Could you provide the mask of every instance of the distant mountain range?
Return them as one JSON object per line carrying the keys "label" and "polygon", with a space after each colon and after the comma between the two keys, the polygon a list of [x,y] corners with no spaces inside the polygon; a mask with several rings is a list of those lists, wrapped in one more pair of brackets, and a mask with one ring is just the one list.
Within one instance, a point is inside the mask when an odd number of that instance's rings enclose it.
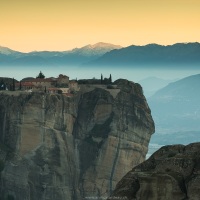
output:
{"label": "distant mountain range", "polygon": [[196,75],[190,76],[175,82],[171,83],[158,91],[151,97],[147,100],[152,111],[152,114],[156,124],[157,129],[156,132],[161,133],[168,133],[184,131],[200,131],[200,92],[199,88],[200,84],[200,74]]}
{"label": "distant mountain range", "polygon": [[143,46],[137,46],[133,45],[128,47],[123,48],[120,46],[101,42],[93,45],[87,45],[81,48],[76,48],[72,50],[68,51],[36,51],[28,53],[24,53],[12,50],[8,48],[4,47],[0,47],[0,66],[14,66],[18,65],[23,66],[39,66],[43,65],[48,66],[69,66],[73,65],[94,67],[98,66],[105,67],[111,66],[118,67],[126,67],[155,67],[180,67],[190,67],[200,68],[200,43],[179,43],[172,45],[165,46],[156,44],[150,44]]}
{"label": "distant mountain range", "polygon": [[151,109],[152,114],[155,124],[156,129],[155,133],[151,138],[149,148],[149,154],[151,154],[163,145],[182,144],[187,144],[200,141],[200,93],[199,87],[200,83],[200,74],[194,75],[169,84],[165,87],[161,89],[148,99],[148,103]]}
{"label": "distant mountain range", "polygon": [[163,88],[168,85],[168,84],[172,82],[177,81],[177,79],[175,80],[168,80],[155,77],[148,77],[144,79],[143,79],[138,82],[142,87],[146,98],[150,97],[151,96],[157,91],[162,88]]}
{"label": "distant mountain range", "polygon": [[64,65],[80,65],[84,63],[86,63],[93,60],[114,49],[118,49],[123,47],[120,46],[107,43],[103,43],[102,42],[92,45],[88,45],[81,48],[76,48],[72,50],[68,51],[35,51],[27,53],[17,52],[19,51],[14,51],[6,47],[0,47],[0,65],[3,66],[12,66],[19,65],[32,66],[45,65],[49,66]]}
{"label": "distant mountain range", "polygon": [[89,65],[94,66],[124,66],[147,67],[151,66],[156,67],[168,66],[176,67],[181,66],[200,67],[200,43],[178,43],[173,45],[164,46],[156,44],[150,44],[143,46],[137,46],[133,45],[128,47],[110,51],[95,60],[90,62]]}
{"label": "distant mountain range", "polygon": [[93,45],[87,45],[81,48],[76,48],[71,51],[68,51],[68,53],[74,53],[85,56],[90,56],[92,55],[97,56],[101,56],[108,52],[109,52],[114,49],[119,49],[123,47],[119,45],[115,45],[107,43],[99,42],[101,43],[97,43]]}

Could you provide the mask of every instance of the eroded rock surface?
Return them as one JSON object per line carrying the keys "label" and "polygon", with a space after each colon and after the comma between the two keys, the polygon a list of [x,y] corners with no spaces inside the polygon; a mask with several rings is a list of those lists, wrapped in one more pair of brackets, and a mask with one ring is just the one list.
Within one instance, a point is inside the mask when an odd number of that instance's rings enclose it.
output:
{"label": "eroded rock surface", "polygon": [[186,199],[191,200],[198,200],[200,196],[200,143],[193,143],[187,146],[181,145],[177,145],[167,146],[163,147],[156,152],[146,161],[137,166],[124,176],[122,180],[118,183],[112,195],[109,199],[116,199],[116,196],[118,199],[137,200],[142,200],[146,199],[151,200],[165,200],[170,199],[182,200]]}
{"label": "eroded rock surface", "polygon": [[60,95],[52,95],[40,93],[33,93],[29,94],[13,92],[14,93],[0,93],[0,152],[1,188],[0,198],[4,199],[25,200],[74,200],[85,199],[93,197],[108,197],[115,187],[117,182],[131,169],[138,164],[144,161],[147,151],[148,145],[151,135],[154,131],[154,125],[149,108],[143,95],[140,85],[124,80],[117,80],[116,84],[118,88],[115,96],[108,90],[99,88],[87,89],[81,90],[78,94],[73,97],[67,97]]}

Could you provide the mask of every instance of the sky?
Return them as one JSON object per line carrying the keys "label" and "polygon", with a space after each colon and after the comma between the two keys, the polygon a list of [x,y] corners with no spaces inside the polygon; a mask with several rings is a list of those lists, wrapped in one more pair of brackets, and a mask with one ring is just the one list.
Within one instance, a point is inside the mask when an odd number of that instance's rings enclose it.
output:
{"label": "sky", "polygon": [[105,42],[120,45],[125,47],[133,44],[138,45],[143,45],[151,43],[156,43],[165,45],[172,44],[179,42],[200,42],[200,0],[69,0],[0,0],[0,46],[4,46],[19,51],[25,52],[46,50],[53,51],[62,51],[84,46],[88,44],[94,44],[100,42]]}

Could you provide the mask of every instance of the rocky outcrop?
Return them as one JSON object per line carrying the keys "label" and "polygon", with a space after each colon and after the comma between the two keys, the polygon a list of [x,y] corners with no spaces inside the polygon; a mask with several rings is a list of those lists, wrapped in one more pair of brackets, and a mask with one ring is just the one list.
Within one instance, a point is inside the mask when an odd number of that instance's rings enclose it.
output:
{"label": "rocky outcrop", "polygon": [[145,160],[148,145],[151,135],[154,131],[154,125],[149,108],[143,95],[141,86],[125,80],[117,80],[116,84],[118,88],[116,95],[112,95],[113,90],[111,91],[99,88],[95,88],[87,90],[86,88],[73,97],[68,97],[61,95],[52,95],[40,93],[34,93],[8,92],[0,93],[0,152],[1,188],[0,198],[4,199],[25,200],[36,200],[40,199],[49,200],[74,200],[103,197],[108,197],[115,187],[117,182],[133,167]]}
{"label": "rocky outcrop", "polygon": [[131,170],[130,172],[126,174],[123,178],[117,185],[112,195],[109,199],[116,199],[116,196],[118,199],[137,200],[141,200],[145,199],[152,200],[161,199],[159,200],[174,199],[181,200],[185,199],[192,200],[198,200],[200,196],[200,183],[199,185],[200,177],[200,143],[193,143],[187,146],[181,145],[175,145],[162,147],[147,160]]}

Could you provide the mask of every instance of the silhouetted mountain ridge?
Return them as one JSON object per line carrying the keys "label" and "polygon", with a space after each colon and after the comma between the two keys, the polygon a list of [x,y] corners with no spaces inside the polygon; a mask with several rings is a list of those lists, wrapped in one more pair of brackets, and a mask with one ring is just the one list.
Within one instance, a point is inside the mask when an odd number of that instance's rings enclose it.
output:
{"label": "silhouetted mountain ridge", "polygon": [[143,46],[139,46],[133,45],[123,48],[115,50],[108,52],[101,57],[89,63],[89,65],[96,66],[149,66],[174,65],[172,66],[180,65],[184,66],[185,65],[196,65],[200,64],[200,43],[179,43],[172,45],[167,45],[167,46],[155,44],[150,44]]}
{"label": "silhouetted mountain ridge", "polygon": [[139,82],[143,88],[143,90],[145,94],[146,97],[149,97],[153,95],[157,91],[166,86],[170,83],[176,81],[175,78],[173,81],[172,79],[170,80],[163,79],[156,77],[150,76],[152,77],[148,77],[139,81]]}
{"label": "silhouetted mountain ridge", "polygon": [[97,58],[101,56],[107,52],[112,50],[116,48],[117,49],[121,48],[121,46],[107,43],[99,42],[99,43],[92,45],[87,45],[81,48],[76,48],[72,50],[68,51],[35,51],[27,53],[25,53],[14,51],[6,47],[0,47],[0,65],[4,66],[15,65],[35,66],[42,65],[54,66],[61,65],[80,65],[86,62],[88,62]]}
{"label": "silhouetted mountain ridge", "polygon": [[200,92],[199,88],[200,82],[200,74],[196,74],[198,75],[193,75],[172,83],[156,92],[153,96],[148,99],[149,104],[151,108],[154,119],[157,126],[157,132],[165,133],[169,132],[182,131],[200,131],[200,126],[199,122],[200,118]]}
{"label": "silhouetted mountain ridge", "polygon": [[13,54],[11,55],[16,54],[23,54],[21,52],[15,51],[9,48],[0,46],[0,54],[9,55],[10,55]]}
{"label": "silhouetted mountain ridge", "polygon": [[167,96],[173,98],[183,97],[188,98],[195,100],[200,100],[200,94],[199,90],[200,80],[200,74],[196,74],[198,75],[193,75],[182,79],[178,81],[171,83],[167,86],[156,92],[154,96],[152,97],[158,99],[164,96]]}
{"label": "silhouetted mountain ridge", "polygon": [[193,67],[198,68],[200,65],[200,44],[196,42],[197,43],[179,43],[172,45],[167,45],[167,46],[155,44],[149,44],[144,46],[140,46],[132,45],[128,47],[122,48],[118,45],[115,45],[101,42],[93,45],[87,45],[81,48],[76,48],[72,50],[68,51],[35,51],[27,53],[17,52],[5,47],[0,47],[0,66],[17,65],[33,66],[42,65],[54,66],[61,65],[81,65],[94,67],[99,66],[103,66],[107,67],[110,66],[119,67],[123,66],[146,67],[160,67],[158,68],[167,67],[184,67],[184,66],[192,68]]}

